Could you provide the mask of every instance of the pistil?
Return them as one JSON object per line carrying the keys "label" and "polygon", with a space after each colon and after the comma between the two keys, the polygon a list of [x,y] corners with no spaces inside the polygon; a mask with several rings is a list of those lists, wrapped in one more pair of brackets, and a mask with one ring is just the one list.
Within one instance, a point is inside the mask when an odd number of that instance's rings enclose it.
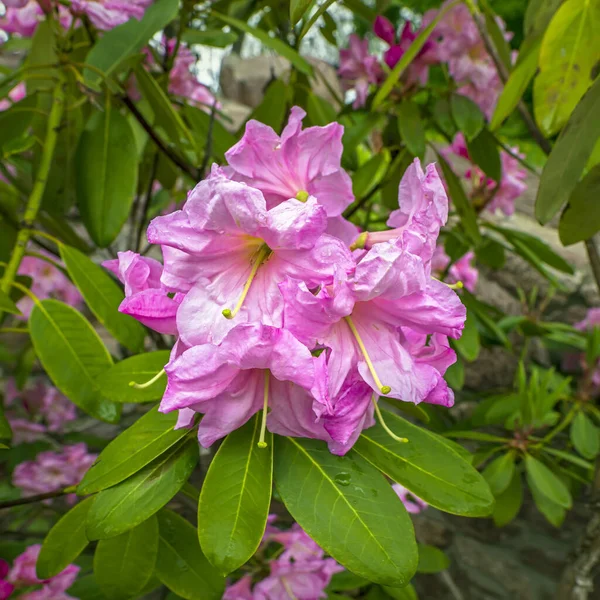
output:
{"label": "pistil", "polygon": [[163,369],[153,377],[145,383],[140,384],[134,381],[129,381],[129,386],[140,390],[145,389],[149,387],[158,381],[162,376],[166,374],[166,371]]}
{"label": "pistil", "polygon": [[375,412],[381,425],[386,432],[393,439],[398,442],[403,443],[407,443],[409,440],[406,438],[397,436],[387,425],[384,420],[381,412],[378,405],[375,394],[373,392],[371,399],[373,403]]}
{"label": "pistil", "polygon": [[270,374],[269,370],[265,370],[264,390],[263,395],[263,403],[262,418],[260,434],[259,439],[257,446],[262,449],[266,448],[267,444],[265,440],[266,428],[266,423],[268,411],[269,388],[270,378]]}

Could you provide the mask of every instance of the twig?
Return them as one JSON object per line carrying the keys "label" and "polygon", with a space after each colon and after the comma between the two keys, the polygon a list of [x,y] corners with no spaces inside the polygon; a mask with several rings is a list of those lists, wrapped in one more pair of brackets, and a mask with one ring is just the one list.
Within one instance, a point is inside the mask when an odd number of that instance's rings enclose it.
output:
{"label": "twig", "polygon": [[14,507],[38,502],[63,496],[69,494],[74,493],[76,489],[76,486],[72,486],[51,492],[22,498],[10,501],[0,502],[0,509],[10,508]]}
{"label": "twig", "polygon": [[212,153],[214,124],[216,113],[216,100],[212,106],[210,116],[205,149],[203,160],[202,164],[199,170],[201,179],[207,176],[208,167],[210,159]]}
{"label": "twig", "polygon": [[153,186],[157,171],[159,158],[159,154],[156,152],[154,156],[147,189],[138,226],[136,241],[135,245],[136,251],[139,251],[141,244],[145,223],[146,224],[148,212],[152,199]]}
{"label": "twig", "polygon": [[598,249],[598,233],[589,239],[585,241],[585,245],[593,275],[600,292],[600,255]]}

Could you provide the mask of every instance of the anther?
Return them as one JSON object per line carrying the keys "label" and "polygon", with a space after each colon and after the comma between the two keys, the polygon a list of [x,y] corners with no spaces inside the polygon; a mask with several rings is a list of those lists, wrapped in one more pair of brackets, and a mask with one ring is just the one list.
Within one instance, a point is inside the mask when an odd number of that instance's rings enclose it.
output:
{"label": "anther", "polygon": [[166,372],[163,368],[161,371],[156,374],[156,375],[146,382],[141,384],[134,381],[129,381],[129,386],[138,389],[145,389],[149,387],[158,381],[162,376],[166,374]]}
{"label": "anther", "polygon": [[462,281],[457,281],[456,283],[450,284],[446,282],[440,280],[434,277],[432,278],[438,281],[439,281],[451,289],[455,290],[459,290],[464,288],[464,285]]}
{"label": "anther", "polygon": [[270,375],[269,370],[265,370],[265,374],[263,400],[262,420],[259,440],[257,444],[258,448],[264,449],[268,446],[265,440],[266,428],[266,424],[268,408],[269,389],[269,385],[270,381],[269,376]]}
{"label": "anther", "polygon": [[373,392],[371,399],[373,403],[375,412],[381,425],[386,432],[391,438],[400,443],[407,443],[409,440],[406,438],[397,436],[388,426],[385,422],[382,415],[375,397],[375,395]]}
{"label": "anther", "polygon": [[358,249],[364,249],[366,245],[368,238],[368,232],[362,232],[357,238],[350,247],[351,252],[352,251]]}
{"label": "anther", "polygon": [[303,203],[307,201],[309,197],[309,193],[308,192],[304,190],[299,190],[301,191],[298,191],[295,197],[295,198]]}

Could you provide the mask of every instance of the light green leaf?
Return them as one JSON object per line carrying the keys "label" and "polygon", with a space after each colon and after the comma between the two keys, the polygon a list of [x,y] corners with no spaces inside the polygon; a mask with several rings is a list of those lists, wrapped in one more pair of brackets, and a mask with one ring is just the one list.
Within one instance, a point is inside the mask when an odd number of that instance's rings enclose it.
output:
{"label": "light green leaf", "polygon": [[382,181],[386,174],[391,161],[390,152],[386,149],[384,149],[372,157],[357,170],[352,178],[354,195],[359,200],[369,194],[370,191]]}
{"label": "light green leaf", "polygon": [[265,439],[268,448],[258,448],[261,418],[258,414],[245,425],[229,434],[212,460],[201,490],[198,513],[198,534],[201,547],[208,559],[222,574],[227,575],[245,564],[255,553],[262,539],[265,530],[271,499],[273,463],[273,442],[271,433]]}
{"label": "light green leaf", "polygon": [[334,591],[338,591],[355,590],[370,585],[369,581],[349,571],[345,570],[335,573],[333,576],[330,583],[327,588],[327,592]]}
{"label": "light green leaf", "polygon": [[535,503],[537,507],[550,523],[557,527],[561,526],[566,516],[566,511],[564,507],[552,501],[549,497],[544,495],[536,485],[532,484],[528,477],[531,492]]}
{"label": "light green leaf", "polygon": [[97,265],[81,252],[72,247],[60,245],[60,253],[71,278],[80,291],[89,308],[96,317],[119,342],[132,351],[137,352],[142,351],[145,334],[143,326],[131,317],[118,312],[118,308],[123,298],[123,292],[102,267]]}
{"label": "light green leaf", "polygon": [[263,100],[252,112],[248,119],[253,119],[271,127],[277,132],[281,132],[282,126],[286,115],[288,90],[286,83],[280,79],[276,79],[269,84],[264,93]]}
{"label": "light green leaf", "polygon": [[435,103],[432,110],[435,121],[444,133],[451,138],[455,136],[457,129],[452,116],[450,102],[445,98],[438,98]]}
{"label": "light green leaf", "polygon": [[[395,587],[383,586],[383,590],[384,590],[387,596],[385,597],[390,597],[396,600],[418,600],[417,594],[412,584],[399,588]],[[375,596],[374,600],[379,598],[379,596]],[[370,595],[367,598],[371,600]]]}
{"label": "light green leaf", "polygon": [[174,412],[167,414],[159,413],[156,406],[107,445],[85,475],[78,487],[77,491],[78,495],[88,495],[110,487],[123,481],[150,463],[169,449],[189,433],[187,429],[174,430],[178,415]]}
{"label": "light green leaf", "polygon": [[425,573],[429,574],[433,573],[437,573],[448,568],[450,564],[450,561],[448,557],[442,550],[430,545],[418,544],[419,560],[417,571],[419,573]]}
{"label": "light green leaf", "polygon": [[392,585],[406,585],[416,570],[418,557],[412,524],[400,500],[381,474],[352,450],[342,458],[331,454],[324,443],[314,440],[276,437],[274,473],[277,490],[290,513],[305,531],[329,554],[351,571],[374,582]]}
{"label": "light green leaf", "polygon": [[0,290],[0,316],[4,312],[17,315],[21,315],[21,312],[11,298],[7,294]]}
{"label": "light green leaf", "polygon": [[572,504],[572,500],[571,495],[568,489],[558,476],[553,472],[544,464],[530,455],[525,456],[525,463],[528,481],[531,488],[535,488],[540,494],[555,504],[567,509],[571,508]]}
{"label": "light green leaf", "polygon": [[78,578],[74,583],[67,591],[69,596],[71,596],[80,600],[107,600],[97,583],[93,574],[89,574]]}
{"label": "light green leaf", "polygon": [[109,600],[127,600],[140,594],[152,577],[156,563],[158,553],[159,539],[158,519],[153,514],[151,517],[132,529],[118,536],[103,540],[98,543],[94,556],[94,575],[99,586]]}
{"label": "light green leaf", "polygon": [[99,374],[108,370],[112,365],[112,359],[101,339],[87,320],[75,309],[61,302],[48,299],[36,304],[32,311],[29,322],[30,334],[37,356],[56,387],[80,408],[92,416],[107,422],[117,422],[120,416],[120,408],[102,398],[96,379]]}
{"label": "light green leaf", "polygon": [[502,175],[502,167],[499,150],[494,137],[485,126],[473,140],[467,140],[467,146],[470,158],[480,167],[486,175],[497,182],[501,181]]}
{"label": "light green leaf", "polygon": [[130,357],[118,363],[112,367],[97,380],[102,390],[102,394],[108,399],[117,403],[139,403],[160,400],[164,393],[166,385],[166,375],[164,375],[151,385],[142,389],[137,389],[129,384],[133,382],[142,384],[155,377],[169,361],[170,352],[165,350],[145,353]]}
{"label": "light green leaf", "polygon": [[511,53],[511,49],[505,37],[505,34],[500,27],[497,21],[498,17],[491,7],[487,0],[482,0],[480,4],[484,12],[486,28],[496,50],[497,55],[507,71],[510,71],[512,66]]}
{"label": "light green leaf", "polygon": [[484,126],[485,119],[479,107],[471,99],[459,94],[453,94],[450,101],[452,116],[459,130],[463,132],[466,140],[469,141],[475,138],[480,132]]}
{"label": "light green leaf", "polygon": [[492,510],[494,499],[487,484],[481,475],[467,462],[452,450],[434,434],[403,419],[387,411],[382,411],[388,427],[397,435],[408,439],[408,443],[401,443],[393,440],[380,424],[363,431],[354,448],[366,459],[391,478],[436,508],[454,514],[465,516],[488,516]]}
{"label": "light green leaf", "polygon": [[[107,76],[112,76],[126,59],[141,51],[142,49],[156,32],[161,30],[177,16],[179,9],[179,0],[157,0],[148,7],[140,20],[132,19],[104,33],[98,42],[94,44],[86,59],[86,63],[101,71]],[[87,85],[96,86],[101,80],[101,76],[93,69],[84,69],[84,76]]]}
{"label": "light green leaf", "polygon": [[576,465],[585,469],[590,470],[594,468],[594,464],[581,458],[578,456],[569,452],[563,451],[547,446],[543,448],[543,453],[547,453],[572,463]]}
{"label": "light green leaf", "polygon": [[523,499],[523,489],[521,477],[521,473],[515,468],[511,481],[505,490],[500,494],[496,496],[496,503],[494,509],[493,515],[494,522],[497,527],[501,527],[506,525],[512,521],[517,515],[521,507]]}
{"label": "light green leaf", "polygon": [[456,340],[453,340],[453,344],[459,352],[467,361],[471,362],[477,359],[480,351],[480,337],[478,332],[476,319],[472,313],[467,310],[467,316],[462,334],[460,338]]}
{"label": "light green leaf", "polygon": [[308,95],[306,111],[307,111],[307,119],[312,126],[324,126],[336,120],[337,114],[333,105],[325,99],[311,91]]}
{"label": "light green leaf", "polygon": [[199,44],[212,47],[224,48],[236,42],[239,37],[239,35],[232,31],[226,32],[220,29],[210,29],[201,31],[188,29],[184,32],[182,40],[188,45],[195,44]]}
{"label": "light green leaf", "polygon": [[415,156],[422,158],[425,152],[425,129],[418,106],[413,102],[406,100],[400,103],[396,109],[398,118],[397,123],[399,132],[402,139],[409,151]]}
{"label": "light green leaf", "polygon": [[515,467],[515,456],[513,452],[506,452],[489,463],[483,471],[482,474],[488,483],[495,497],[497,497],[507,489],[513,478]]}
{"label": "light green leaf", "polygon": [[4,410],[4,404],[0,398],[0,440],[8,440],[12,439],[12,431],[8,420],[5,415]]}
{"label": "light green leaf", "polygon": [[314,1],[315,0],[290,0],[290,21],[293,28],[303,17],[308,15],[310,8]]}
{"label": "light green leaf", "polygon": [[244,21],[212,11],[211,15],[229,25],[254,37],[267,47],[275,51],[276,53],[290,61],[299,71],[310,77],[313,73],[313,67],[302,57],[287,43],[275,37],[271,37],[266,31],[251,26]]}
{"label": "light green leaf", "polygon": [[543,37],[539,58],[540,71],[534,83],[534,112],[536,120],[542,131],[547,137],[558,132],[566,123],[575,107],[592,82],[592,70],[600,58],[600,4],[595,0],[566,0],[553,17]]}
{"label": "light green leaf", "polygon": [[174,593],[187,600],[221,600],[224,588],[225,580],[220,576],[202,553],[194,527],[184,518],[169,510],[161,510],[158,515],[160,537],[158,558],[156,568],[157,574],[161,582]]}
{"label": "light green leaf", "polygon": [[181,488],[188,479],[197,463],[199,451],[197,441],[191,440],[182,443],[160,457],[129,478],[114,486],[101,492],[97,495],[88,515],[86,531],[88,539],[94,540],[110,538],[129,530],[150,517],[163,507]]}
{"label": "light green leaf", "polygon": [[44,540],[36,565],[36,572],[39,579],[49,579],[61,572],[78,557],[89,543],[85,533],[85,527],[88,512],[93,502],[93,498],[87,498],[76,505],[63,516],[51,529]]}
{"label": "light green leaf", "polygon": [[594,459],[600,451],[600,432],[590,419],[585,413],[580,411],[575,417],[570,428],[570,439],[578,453],[589,460]]}

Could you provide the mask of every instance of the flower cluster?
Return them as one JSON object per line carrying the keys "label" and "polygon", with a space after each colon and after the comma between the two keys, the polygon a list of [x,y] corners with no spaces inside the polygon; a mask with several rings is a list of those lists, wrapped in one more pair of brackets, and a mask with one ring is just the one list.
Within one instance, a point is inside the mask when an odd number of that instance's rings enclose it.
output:
{"label": "flower cluster", "polygon": [[323,551],[296,523],[288,530],[280,530],[270,524],[275,520],[275,515],[271,515],[265,536],[261,545],[263,552],[271,543],[278,543],[281,548],[275,559],[269,561],[269,574],[254,585],[252,576],[248,574],[226,589],[223,600],[287,600],[292,597],[301,600],[315,600],[326,597],[325,589],[329,584],[333,575],[344,570],[333,558],[326,558]]}
{"label": "flower cluster", "polygon": [[452,405],[454,396],[442,376],[456,358],[447,337],[460,337],[466,316],[464,306],[451,288],[432,277],[432,260],[440,228],[447,220],[448,200],[434,165],[423,172],[418,159],[409,167],[399,187],[399,208],[389,216],[391,231],[361,234],[352,253],[347,245],[358,235],[355,227],[340,216],[353,199],[350,178],[340,166],[343,128],[337,123],[302,130],[303,111],[295,106],[281,137],[264,124],[249,121],[244,137],[226,153],[228,167],[213,167],[211,174],[190,192],[183,209],[154,219],[148,229],[148,241],[161,245],[164,265],[128,251],[106,265],[125,283],[126,298],[119,309],[158,331],[178,336],[166,369],[168,385],[160,407],[163,412],[179,410],[178,426],[192,426],[195,412],[204,414],[198,429],[199,442],[206,447],[236,429],[262,409],[263,431],[326,440],[333,453],[345,454],[365,427],[372,426],[380,394],[407,402]]}
{"label": "flower cluster", "polygon": [[[18,273],[32,278],[31,292],[41,300],[49,298],[57,299],[77,308],[82,302],[82,297],[77,289],[60,269],[44,259],[33,256],[25,256],[21,263]],[[33,307],[33,301],[29,296],[25,296],[18,301],[17,305],[24,317],[28,318]]]}
{"label": "flower cluster", "polygon": [[10,424],[13,434],[12,441],[15,445],[24,442],[32,442],[40,438],[45,432],[59,433],[63,432],[66,423],[76,418],[76,406],[55,388],[48,386],[41,378],[19,391],[13,379],[6,380],[4,396],[5,414]]}
{"label": "flower cluster", "polygon": [[8,562],[0,559],[0,600],[7,600],[16,591],[27,590],[18,596],[20,600],[76,600],[66,592],[73,584],[80,570],[78,566],[71,564],[58,574],[48,580],[40,580],[36,573],[36,563],[42,546],[38,544],[30,546],[20,555],[15,558],[11,569]]}
{"label": "flower cluster", "polygon": [[[66,487],[77,485],[96,458],[96,455],[88,453],[86,445],[82,442],[71,446],[67,446],[60,452],[47,451],[39,453],[34,460],[21,462],[13,471],[12,479],[13,485],[20,488],[27,495],[34,495],[57,491]],[[74,494],[68,496],[69,502],[75,502],[76,498]]]}
{"label": "flower cluster", "polygon": [[[527,189],[526,181],[527,174],[515,157],[506,152],[501,150],[500,154],[502,169],[502,176],[499,184],[488,176],[477,166],[473,164],[465,172],[465,176],[471,183],[470,199],[476,207],[482,207],[491,212],[499,211],[510,217],[515,211],[515,202]],[[453,154],[471,161],[466,142],[463,133],[457,133],[451,145],[442,150],[442,154],[447,157]],[[511,148],[512,153],[523,158],[517,148]]]}

